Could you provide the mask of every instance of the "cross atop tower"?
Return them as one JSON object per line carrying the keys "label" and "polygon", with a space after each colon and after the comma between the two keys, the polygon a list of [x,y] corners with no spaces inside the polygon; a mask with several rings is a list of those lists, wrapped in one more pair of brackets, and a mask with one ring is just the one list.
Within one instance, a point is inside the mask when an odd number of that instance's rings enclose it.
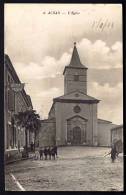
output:
{"label": "cross atop tower", "polygon": [[76,46],[76,42],[74,42],[74,46]]}

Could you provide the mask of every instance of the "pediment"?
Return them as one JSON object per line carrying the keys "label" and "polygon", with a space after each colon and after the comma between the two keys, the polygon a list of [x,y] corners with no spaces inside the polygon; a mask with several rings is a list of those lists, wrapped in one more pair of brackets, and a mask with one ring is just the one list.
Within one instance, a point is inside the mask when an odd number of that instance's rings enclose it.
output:
{"label": "pediment", "polygon": [[67,119],[67,121],[74,119],[79,118],[85,121],[88,121],[88,119],[83,117],[79,115],[75,115]]}
{"label": "pediment", "polygon": [[63,100],[78,100],[93,101],[99,101],[97,102],[101,101],[97,99],[88,95],[83,93],[84,92],[77,91],[73,91],[75,92],[72,92],[68,94],[55,98],[54,97],[54,101],[56,101],[60,100],[58,101]]}

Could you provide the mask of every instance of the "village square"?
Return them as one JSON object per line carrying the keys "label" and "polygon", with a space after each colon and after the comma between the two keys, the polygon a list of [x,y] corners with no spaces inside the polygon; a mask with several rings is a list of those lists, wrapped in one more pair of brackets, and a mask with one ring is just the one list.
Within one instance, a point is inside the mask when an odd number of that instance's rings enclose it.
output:
{"label": "village square", "polygon": [[[11,144],[11,147],[15,146],[14,149],[6,151],[5,156],[7,164],[11,162],[26,159],[13,165],[7,165],[6,186],[7,190],[40,190],[55,190],[71,190],[110,191],[118,191],[123,190],[123,169],[121,165],[123,161],[122,151],[123,137],[123,126],[112,124],[112,122],[101,119],[97,119],[97,105],[100,101],[88,95],[87,94],[87,67],[82,65],[79,56],[75,42],[74,44],[73,52],[69,66],[66,66],[63,73],[64,75],[64,95],[54,99],[53,104],[50,110],[48,119],[40,120],[38,115],[33,111],[31,100],[29,103],[30,109],[24,111],[20,111],[13,119],[18,126],[20,131],[19,131],[9,136],[10,140],[5,143]],[[92,177],[95,179],[95,183],[91,185]],[[21,181],[23,187],[19,187],[18,181]],[[117,148],[115,154],[113,154],[113,147]],[[7,59],[6,63],[10,61],[7,55]],[[116,160],[116,152],[119,156]],[[27,102],[31,98],[27,95],[28,98]],[[102,177],[102,173],[106,174]],[[20,105],[19,109],[23,107]],[[22,132],[20,128],[24,129]],[[14,130],[16,131],[15,125]],[[110,153],[110,148],[112,149]]]}

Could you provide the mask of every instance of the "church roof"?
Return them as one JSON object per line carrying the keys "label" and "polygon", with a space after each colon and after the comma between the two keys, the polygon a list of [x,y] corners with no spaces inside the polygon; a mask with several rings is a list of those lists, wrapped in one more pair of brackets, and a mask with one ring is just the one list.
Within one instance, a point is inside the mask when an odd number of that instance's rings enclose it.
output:
{"label": "church roof", "polygon": [[69,66],[76,67],[80,67],[88,69],[81,63],[80,58],[76,47],[76,43],[75,41],[73,51],[71,59]]}
{"label": "church roof", "polygon": [[113,123],[110,121],[102,119],[98,119],[98,123]]}
{"label": "church roof", "polygon": [[117,125],[114,127],[110,129],[113,130],[120,128],[123,128],[123,124],[119,124],[121,125]]}
{"label": "church roof", "polygon": [[89,69],[81,63],[80,58],[76,47],[76,43],[75,41],[73,51],[70,63],[67,67],[66,65],[63,73],[64,75],[66,68],[72,68],[85,69]]}
{"label": "church roof", "polygon": [[61,96],[58,97],[53,99],[55,103],[56,102],[71,102],[86,103],[97,103],[101,100],[99,100],[86,94],[84,94],[84,93],[77,90],[75,91],[65,95]]}

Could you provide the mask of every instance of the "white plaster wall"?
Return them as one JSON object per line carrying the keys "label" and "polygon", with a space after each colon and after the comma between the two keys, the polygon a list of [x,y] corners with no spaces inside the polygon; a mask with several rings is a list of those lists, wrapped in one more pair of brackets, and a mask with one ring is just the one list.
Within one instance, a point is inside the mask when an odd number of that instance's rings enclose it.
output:
{"label": "white plaster wall", "polygon": [[50,111],[48,115],[48,119],[55,118],[55,107],[53,105],[53,107]]}
{"label": "white plaster wall", "polygon": [[50,120],[45,120],[47,121],[41,121],[41,125],[39,133],[39,147],[48,146],[53,146],[55,143],[55,135],[56,137],[55,132],[55,122]]}
{"label": "white plaster wall", "polygon": [[[68,119],[76,115],[78,115],[82,117],[87,119],[88,120],[87,125],[87,129],[86,133],[87,137],[87,143],[88,141],[89,145],[92,145],[92,140],[93,142],[92,135],[92,127],[94,130],[96,136],[97,134],[97,130],[96,132],[97,126],[97,105],[89,104],[85,104],[79,103],[81,104],[71,103],[66,103],[56,102],[55,106],[56,122],[56,141],[58,138],[58,142],[56,143],[61,143],[59,144],[64,145],[66,141],[67,137],[67,119]],[[81,112],[79,113],[75,113],[73,110],[74,106],[75,106],[78,105],[81,107]]]}

